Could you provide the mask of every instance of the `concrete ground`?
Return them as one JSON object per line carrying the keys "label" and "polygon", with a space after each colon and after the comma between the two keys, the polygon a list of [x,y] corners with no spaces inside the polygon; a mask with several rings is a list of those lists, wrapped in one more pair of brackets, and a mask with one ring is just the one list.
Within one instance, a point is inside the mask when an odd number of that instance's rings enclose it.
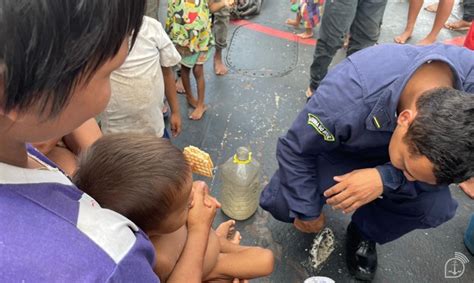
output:
{"label": "concrete ground", "polygon": [[[238,146],[249,146],[262,166],[262,186],[271,176],[277,167],[275,152],[277,138],[284,134],[305,103],[304,92],[308,84],[309,72],[314,46],[258,32],[244,26],[232,25],[228,34],[230,45],[225,52],[226,63],[231,69],[227,76],[221,77],[214,76],[211,59],[206,65],[206,99],[209,109],[201,121],[183,120],[183,133],[172,142],[181,147],[192,144],[210,153],[216,165],[221,164],[232,157]],[[466,197],[455,185],[451,191],[460,204],[455,218],[437,229],[415,231],[394,242],[378,247],[379,267],[374,282],[474,282],[474,259],[464,246],[462,237],[470,217],[474,211],[474,202]],[[268,247],[274,251],[276,258],[275,272],[268,278],[258,279],[253,282],[303,282],[305,278],[313,276],[327,276],[338,282],[353,282],[345,266],[343,246],[346,227],[351,218],[340,213],[327,210],[327,226],[335,233],[335,249],[327,261],[317,268],[313,268],[309,253],[315,236],[298,232],[290,225],[276,221],[268,214],[260,209],[253,217],[236,225],[243,235],[242,244]],[[283,24],[287,17],[293,17],[288,0],[266,0],[261,14],[249,21],[284,32],[295,32]],[[380,38],[381,43],[392,42],[394,37],[403,30],[408,7],[407,1],[389,0],[386,10]],[[466,264],[464,275],[458,279],[445,279],[445,263],[454,256],[456,252],[464,253],[470,262]],[[415,43],[428,33],[435,15],[421,10],[412,40],[408,43]],[[452,32],[444,29],[439,36],[439,41],[444,41],[464,35],[457,32]],[[208,181],[214,194],[219,197],[220,177]],[[460,6],[456,3],[451,19],[458,19],[461,14]],[[188,114],[184,97],[180,96],[183,118]],[[219,211],[215,221],[216,225],[228,218]],[[161,3],[160,17],[164,19],[166,3]],[[344,50],[337,54],[334,65],[344,57]],[[426,5],[434,1],[425,1]]]}

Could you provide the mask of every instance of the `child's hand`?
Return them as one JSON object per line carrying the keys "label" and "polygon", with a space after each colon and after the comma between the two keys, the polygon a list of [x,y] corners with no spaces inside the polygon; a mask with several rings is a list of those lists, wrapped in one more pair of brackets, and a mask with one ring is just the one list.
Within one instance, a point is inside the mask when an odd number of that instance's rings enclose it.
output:
{"label": "child's hand", "polygon": [[170,126],[172,134],[173,137],[177,137],[181,132],[182,128],[182,124],[181,120],[180,113],[172,113],[170,117]]}
{"label": "child's hand", "polygon": [[193,196],[191,208],[189,210],[187,222],[188,228],[189,230],[198,229],[198,230],[203,229],[206,231],[210,230],[216,212],[217,206],[217,200],[213,202],[213,198],[209,196],[209,192],[207,184],[201,181],[194,181],[192,191]]}
{"label": "child's hand", "polygon": [[291,4],[296,4],[297,0],[290,0]]}

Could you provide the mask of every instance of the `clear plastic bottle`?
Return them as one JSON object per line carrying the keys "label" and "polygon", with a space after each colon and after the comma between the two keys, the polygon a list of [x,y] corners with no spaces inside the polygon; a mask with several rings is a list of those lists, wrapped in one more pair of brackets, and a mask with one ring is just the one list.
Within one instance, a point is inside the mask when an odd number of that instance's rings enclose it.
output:
{"label": "clear plastic bottle", "polygon": [[236,154],[222,165],[221,166],[222,185],[220,197],[221,196],[222,211],[231,218],[237,220],[243,220],[247,219],[254,214],[258,207],[259,197],[261,191],[260,176],[260,164],[254,159],[252,159],[252,154],[247,147],[239,147]]}

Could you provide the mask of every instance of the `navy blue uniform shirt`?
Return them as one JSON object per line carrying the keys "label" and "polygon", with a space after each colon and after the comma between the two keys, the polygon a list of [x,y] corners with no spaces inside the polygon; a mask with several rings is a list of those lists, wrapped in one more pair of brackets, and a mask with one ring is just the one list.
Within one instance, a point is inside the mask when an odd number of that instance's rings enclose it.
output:
{"label": "navy blue uniform shirt", "polygon": [[[316,159],[323,157],[329,162],[338,163],[348,159],[388,160],[388,145],[397,121],[397,107],[400,96],[405,86],[415,71],[422,65],[431,61],[442,61],[450,66],[455,78],[454,88],[474,94],[474,52],[464,48],[439,44],[428,46],[386,44],[364,49],[347,58],[330,71],[284,137],[279,138],[277,149],[277,157],[279,168],[266,188],[273,191],[281,190],[289,209],[289,217],[309,220],[318,217],[320,213],[322,192],[329,188],[318,188],[318,167]],[[414,187],[429,190],[435,187],[421,182],[409,182],[400,170],[396,169],[389,163],[382,162],[377,168],[381,175],[384,186],[384,194],[409,194]]]}

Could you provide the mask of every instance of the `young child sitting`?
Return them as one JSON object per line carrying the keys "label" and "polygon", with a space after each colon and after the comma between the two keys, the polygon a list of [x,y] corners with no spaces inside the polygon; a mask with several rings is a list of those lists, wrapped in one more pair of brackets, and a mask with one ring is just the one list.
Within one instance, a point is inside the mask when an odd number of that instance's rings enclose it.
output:
{"label": "young child sitting", "polygon": [[[196,241],[190,244],[187,240],[187,219],[188,211],[193,205],[193,183],[191,170],[182,153],[167,140],[152,135],[130,134],[112,134],[99,139],[80,160],[78,170],[73,180],[76,185],[96,200],[101,206],[115,211],[127,217],[147,233],[154,245],[157,257],[155,271],[164,283],[172,275],[174,267],[186,245],[197,245]],[[233,225],[233,220],[220,225],[216,232],[211,231],[204,259],[195,258],[203,261],[203,281],[219,279],[230,280],[235,278],[248,279],[269,275],[273,269],[273,255],[271,251],[263,248],[239,246],[239,233],[229,241],[227,237]]]}
{"label": "young child sitting", "polygon": [[[295,27],[299,27],[302,19],[304,23],[305,32],[297,34],[298,37],[305,39],[313,37],[313,28],[320,22],[322,13],[321,12],[321,8],[324,4],[324,0],[300,0],[300,2],[296,16],[296,20],[290,19],[286,20],[286,24],[291,25]],[[295,4],[297,0],[291,0],[291,4]]]}
{"label": "young child sitting", "polygon": [[178,64],[181,58],[162,26],[157,20],[145,16],[134,46],[123,65],[111,74],[111,84],[112,94],[111,99],[106,109],[99,117],[101,128],[104,133],[135,132],[153,134],[158,137],[169,137],[165,127],[162,109],[164,105],[163,101],[165,95],[171,109],[170,124],[172,135],[177,136],[181,131],[181,117],[172,67]]}
{"label": "young child sitting", "polygon": [[[208,107],[204,104],[205,94],[205,81],[203,64],[210,58],[210,50],[214,42],[212,34],[210,14],[218,11],[226,7],[232,6],[235,0],[168,0],[168,15],[166,25],[166,30],[182,57],[181,64],[181,78],[185,91],[187,100],[189,105],[195,108],[188,118],[194,120],[200,120]],[[197,83],[197,89],[198,99],[196,100],[193,95],[190,80],[190,72],[192,71]]]}

